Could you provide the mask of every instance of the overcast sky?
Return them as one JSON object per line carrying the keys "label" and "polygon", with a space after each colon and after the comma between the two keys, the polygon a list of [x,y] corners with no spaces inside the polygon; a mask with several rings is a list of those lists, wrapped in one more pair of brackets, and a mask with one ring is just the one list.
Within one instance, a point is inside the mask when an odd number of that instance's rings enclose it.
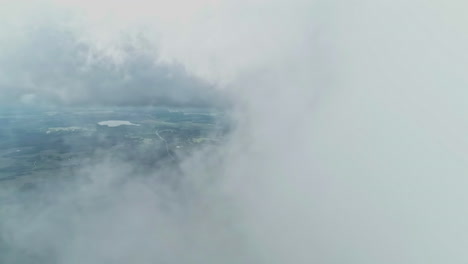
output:
{"label": "overcast sky", "polygon": [[[186,214],[155,209],[142,184],[135,183],[126,187],[125,204],[107,184],[90,187],[94,195],[103,189],[116,198],[107,210],[89,210],[85,218],[67,218],[79,236],[71,245],[63,246],[67,238],[63,230],[54,233],[47,213],[19,236],[18,244],[31,248],[53,248],[60,257],[61,263],[130,263],[134,258],[144,263],[251,263],[360,263],[398,263],[411,264],[466,263],[468,240],[467,186],[468,182],[468,74],[468,33],[467,2],[460,0],[301,0],[101,1],[7,1],[0,12],[5,21],[0,27],[0,98],[20,100],[24,103],[63,103],[143,104],[165,102],[173,104],[203,104],[216,101],[216,90],[229,97],[237,126],[218,152],[201,153],[184,161],[184,172],[199,193],[199,198]],[[94,177],[126,174],[114,164],[97,164]],[[116,226],[130,227],[117,232],[103,228],[98,233],[92,228],[105,227],[105,219],[112,219]],[[101,241],[93,252],[84,241]],[[73,197],[88,197],[88,185],[83,192],[77,191]],[[69,212],[60,206],[46,212],[58,213]],[[42,244],[30,237],[43,237],[50,244]],[[119,242],[130,235],[135,243]],[[140,216],[139,220],[123,216],[127,213]],[[210,160],[210,155],[219,155],[221,162]],[[119,243],[105,243],[109,236]],[[205,177],[218,179],[214,185]]]}
{"label": "overcast sky", "polygon": [[[214,89],[214,84],[202,79],[187,71],[185,66],[176,60],[162,61],[159,55],[159,46],[150,38],[152,33],[148,30],[133,30],[125,31],[119,28],[116,32],[104,30],[103,34],[111,35],[104,45],[100,33],[90,32],[100,25],[93,24],[88,26],[81,9],[45,1],[20,2],[6,2],[3,16],[5,21],[2,25],[0,63],[6,66],[0,70],[0,100],[5,103],[44,105],[149,105],[218,107],[228,103],[226,98],[222,98],[220,90]],[[101,14],[112,13],[113,3],[109,3],[109,9]],[[107,23],[112,26],[114,20]]]}

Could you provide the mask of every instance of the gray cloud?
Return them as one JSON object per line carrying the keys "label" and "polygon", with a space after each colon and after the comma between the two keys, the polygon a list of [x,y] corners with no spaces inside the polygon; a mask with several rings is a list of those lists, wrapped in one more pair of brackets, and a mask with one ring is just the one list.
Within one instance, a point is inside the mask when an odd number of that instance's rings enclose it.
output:
{"label": "gray cloud", "polygon": [[[203,166],[198,167],[188,159],[182,169],[186,180],[176,188],[161,181],[161,177],[178,177],[177,172],[168,168],[146,174],[135,174],[136,165],[109,153],[100,153],[84,163],[74,175],[53,175],[55,181],[48,184],[37,183],[34,187],[17,194],[12,201],[3,204],[0,239],[0,260],[10,263],[26,264],[31,263],[127,263],[204,263],[208,262],[239,263],[256,263],[247,246],[234,205],[216,190],[218,183],[212,180]],[[205,164],[211,164],[212,170],[216,164],[209,162],[211,155],[205,155],[203,159]]]}
{"label": "gray cloud", "polygon": [[[69,247],[53,244],[65,235],[47,223],[69,210],[66,205],[42,218],[34,218],[37,227],[24,230],[19,224],[10,229],[25,237],[17,243],[35,251],[41,242],[30,242],[31,237],[40,237],[53,242],[50,246],[64,263],[114,261],[113,252],[142,256],[141,262],[193,263],[246,262],[235,257],[244,256],[258,263],[425,263],[466,263],[467,232],[466,191],[468,169],[466,156],[468,124],[466,58],[467,35],[466,2],[454,0],[442,2],[417,0],[395,1],[239,1],[225,0],[212,9],[193,11],[203,18],[191,19],[180,27],[163,25],[165,56],[172,56],[185,65],[189,72],[197,72],[200,66],[213,75],[225,70],[230,78],[226,88],[234,95],[237,127],[217,153],[208,151],[220,159],[213,162],[204,151],[183,161],[183,175],[190,176],[186,183],[195,202],[181,216],[153,206],[153,196],[148,200],[130,180],[127,186],[130,194],[121,200],[119,189],[113,190],[114,186],[92,181],[95,194],[109,191],[112,202],[100,212],[89,209],[90,218],[64,218],[78,229],[91,227],[87,232],[77,232],[80,237]],[[111,163],[103,162],[94,179],[132,174]],[[235,235],[234,244],[248,248],[238,254],[223,254],[234,246],[229,243],[219,243],[219,234]],[[87,260],[87,241],[101,241],[115,236],[140,241],[130,245],[117,239],[98,244]],[[140,3],[131,6],[130,20],[137,18],[140,11],[148,15],[150,7]],[[116,234],[104,224],[106,220],[129,227]],[[115,10],[111,5],[96,9],[98,14],[110,8],[126,15],[125,3]],[[85,202],[89,193],[76,191],[77,200]],[[217,222],[217,217],[234,219],[234,229],[226,222]],[[152,7],[160,14],[165,6],[157,1]],[[160,260],[161,252],[170,252],[171,257]],[[214,228],[200,229],[204,223],[213,224]],[[134,221],[125,214],[142,217]],[[158,225],[160,217],[170,221]],[[187,233],[194,243],[186,244]],[[94,4],[86,3],[87,8],[94,10]],[[135,260],[122,256],[122,262]],[[201,38],[211,45],[199,44]],[[217,64],[206,63],[214,57]]]}
{"label": "gray cloud", "polygon": [[155,53],[155,49],[148,45],[140,47],[146,43],[143,37],[132,41],[124,37],[120,45],[121,53],[125,55],[124,59],[117,61],[113,58],[97,52],[90,44],[80,40],[76,32],[50,25],[25,30],[25,39],[19,41],[11,40],[14,46],[0,56],[0,62],[8,67],[2,67],[0,74],[0,100],[7,102],[14,100],[29,103],[69,105],[155,105],[178,106],[199,106],[220,107],[227,103],[226,99],[210,84],[190,74],[181,64],[158,61]]}

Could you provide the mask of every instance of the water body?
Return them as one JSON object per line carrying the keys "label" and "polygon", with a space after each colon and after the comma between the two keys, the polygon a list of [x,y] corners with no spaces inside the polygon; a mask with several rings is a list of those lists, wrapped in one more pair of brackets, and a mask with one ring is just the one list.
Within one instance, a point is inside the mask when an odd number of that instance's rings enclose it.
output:
{"label": "water body", "polygon": [[125,125],[130,126],[139,126],[139,124],[135,124],[128,121],[120,120],[107,120],[109,121],[104,121],[98,122],[98,125],[112,127],[116,127]]}

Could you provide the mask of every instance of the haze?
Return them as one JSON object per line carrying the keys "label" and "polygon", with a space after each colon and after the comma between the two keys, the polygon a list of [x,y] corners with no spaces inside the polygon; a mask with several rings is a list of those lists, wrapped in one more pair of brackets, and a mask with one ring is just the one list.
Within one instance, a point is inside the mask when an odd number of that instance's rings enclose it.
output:
{"label": "haze", "polygon": [[[110,1],[40,0],[36,1],[1,1],[0,54],[0,99],[2,107],[14,107],[14,111],[5,110],[0,116],[20,121],[32,115],[29,108],[70,114],[75,122],[63,127],[79,127],[62,133],[82,133],[79,139],[95,137],[99,144],[85,143],[93,150],[77,159],[64,159],[56,166],[63,168],[73,167],[73,171],[62,170],[55,175],[42,175],[40,187],[33,192],[13,186],[27,178],[0,178],[4,203],[0,203],[0,263],[116,264],[139,263],[224,263],[411,264],[466,263],[468,259],[468,191],[468,74],[468,20],[465,13],[467,1],[405,0],[290,0]],[[69,150],[81,149],[73,134],[63,142]],[[92,126],[104,120],[121,120],[118,127]],[[138,140],[142,145],[135,151],[119,140]],[[18,130],[7,130],[0,137],[19,140]],[[15,150],[4,149],[1,154],[10,157]],[[44,131],[55,131],[62,126],[48,126]]]}

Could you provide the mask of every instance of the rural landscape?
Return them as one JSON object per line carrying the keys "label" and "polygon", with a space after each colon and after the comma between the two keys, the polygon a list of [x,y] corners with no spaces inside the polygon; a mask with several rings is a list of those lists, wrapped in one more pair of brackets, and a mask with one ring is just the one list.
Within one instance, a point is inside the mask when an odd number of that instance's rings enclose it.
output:
{"label": "rural landscape", "polygon": [[102,108],[71,108],[50,110],[37,108],[32,109],[24,108],[19,109],[9,108],[0,109],[0,183],[0,203],[6,203],[11,194],[21,190],[25,191],[62,179],[74,174],[74,170],[78,169],[91,158],[102,153],[111,153],[121,159],[134,162],[141,171],[152,170],[166,166],[174,167],[182,157],[190,154],[193,149],[198,149],[204,146],[214,146],[223,140],[228,128],[222,112],[208,109],[156,108],[120,107]]}

